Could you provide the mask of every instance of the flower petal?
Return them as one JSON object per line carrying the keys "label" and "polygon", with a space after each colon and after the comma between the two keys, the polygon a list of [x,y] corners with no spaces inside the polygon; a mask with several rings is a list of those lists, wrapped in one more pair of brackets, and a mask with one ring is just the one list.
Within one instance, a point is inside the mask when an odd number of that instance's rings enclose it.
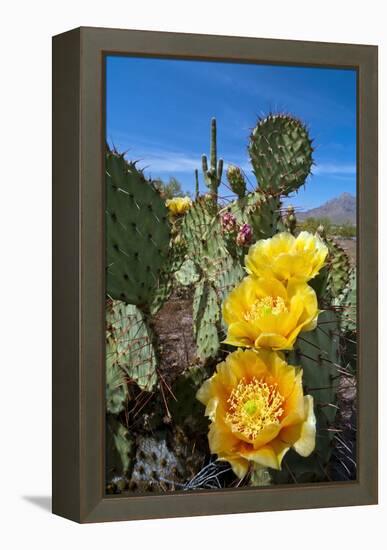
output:
{"label": "flower petal", "polygon": [[257,288],[256,281],[249,277],[245,277],[239,285],[232,290],[225,300],[223,304],[222,312],[224,320],[229,326],[232,323],[244,320],[246,312],[248,311],[251,305],[257,299]]}
{"label": "flower petal", "polygon": [[[247,474],[249,462],[253,462],[263,467],[280,469],[282,459],[291,446],[302,456],[307,456],[314,450],[316,433],[316,422],[313,409],[313,397],[303,395],[302,380],[302,370],[287,364],[282,353],[266,350],[240,350],[226,356],[226,360],[218,365],[216,372],[209,380],[205,381],[197,393],[197,398],[206,405],[206,414],[211,420],[208,436],[210,452],[217,455],[219,459],[228,461],[236,475],[241,478]],[[250,382],[258,380],[268,387],[275,386],[284,400],[281,404],[280,416],[269,421],[268,416],[255,432],[244,428],[251,428],[250,422],[253,417],[246,420],[242,414],[239,418],[243,424],[234,423],[230,403],[230,395],[238,388],[237,399],[242,399],[237,406],[245,406],[243,399],[250,399],[249,394],[243,394],[245,387],[250,388]],[[266,414],[264,407],[261,414]]]}
{"label": "flower petal", "polygon": [[196,394],[196,398],[203,404],[206,405],[213,396],[212,387],[212,382],[213,376],[209,379],[204,381],[202,385],[199,389]]}
{"label": "flower petal", "polygon": [[305,408],[307,416],[305,421],[302,425],[299,439],[293,444],[293,447],[297,453],[304,457],[308,456],[313,452],[315,447],[316,431],[316,420],[314,412],[313,401],[313,397],[309,395],[304,397]]}
{"label": "flower petal", "polygon": [[246,321],[241,321],[237,322],[234,322],[228,326],[227,338],[224,341],[224,343],[235,346],[246,347],[253,347],[255,339],[257,335],[256,330],[253,324]]}
{"label": "flower petal", "polygon": [[244,450],[240,452],[241,456],[260,465],[264,467],[269,467],[277,470],[281,469],[282,460],[287,451],[289,450],[290,446],[277,439],[272,441],[268,444],[264,446],[257,450]]}
{"label": "flower petal", "polygon": [[222,421],[215,417],[215,421],[212,422],[209,429],[208,438],[210,450],[212,454],[217,454],[219,457],[225,453],[229,454],[234,453],[238,446],[239,441]]}
{"label": "flower petal", "polygon": [[256,348],[263,348],[277,350],[281,350],[292,349],[292,347],[289,347],[288,339],[281,335],[273,333],[261,333],[256,339],[254,344]]}
{"label": "flower petal", "polygon": [[240,452],[240,455],[247,460],[252,461],[264,467],[269,467],[278,470],[279,466],[277,455],[273,449],[270,445],[266,445],[257,450],[252,449],[252,450],[245,449]]}
{"label": "flower petal", "polygon": [[276,438],[281,428],[279,424],[269,424],[263,428],[257,437],[251,442],[255,450],[260,448]]}
{"label": "flower petal", "polygon": [[284,285],[277,279],[273,277],[268,278],[260,278],[255,280],[256,292],[256,297],[262,297],[271,296],[276,298],[280,297],[286,302],[288,298],[288,293]]}
{"label": "flower petal", "polygon": [[[238,350],[228,356],[227,361],[228,370],[234,374],[236,382],[242,379],[250,380],[254,378],[260,378],[265,376],[268,370],[267,357],[264,353],[258,353],[254,350],[246,349],[248,350]],[[236,383],[232,385],[235,387]],[[231,386],[229,390],[232,390]]]}
{"label": "flower petal", "polygon": [[238,478],[241,479],[247,474],[249,465],[249,461],[239,456],[233,455],[218,456],[218,460],[224,460],[230,463],[230,465],[233,471]]}
{"label": "flower petal", "polygon": [[208,402],[206,407],[205,414],[211,421],[215,419],[217,408],[219,404],[219,398],[217,397],[212,397]]}
{"label": "flower petal", "polygon": [[296,238],[287,232],[282,232],[269,239],[261,240],[251,247],[245,258],[246,271],[250,274],[259,277],[275,277],[280,280],[285,281],[294,278],[300,281],[307,281],[316,276],[324,264],[328,251],[327,247],[318,236],[307,232],[301,232]]}

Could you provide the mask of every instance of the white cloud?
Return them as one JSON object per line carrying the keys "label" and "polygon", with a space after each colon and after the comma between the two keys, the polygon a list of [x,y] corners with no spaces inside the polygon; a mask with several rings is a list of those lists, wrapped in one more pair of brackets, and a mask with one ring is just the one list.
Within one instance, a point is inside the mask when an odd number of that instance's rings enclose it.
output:
{"label": "white cloud", "polygon": [[[138,147],[134,146],[129,150],[128,154],[131,160],[138,159],[141,167],[154,176],[160,173],[164,174],[183,173],[192,173],[196,169],[201,170],[201,153],[196,154],[191,152],[187,153],[160,147],[156,145],[142,143]],[[347,176],[356,176],[356,163],[348,163],[322,162],[313,167],[312,172],[314,175]],[[251,173],[252,167],[248,157],[239,157],[231,155],[231,159],[227,154],[224,159],[225,171],[230,163],[239,166],[247,174]],[[121,150],[126,148],[124,146]]]}
{"label": "white cloud", "polygon": [[177,152],[169,151],[150,151],[136,151],[136,156],[140,161],[140,165],[148,171],[157,173],[158,172],[193,172],[195,168],[199,168],[201,162],[200,157],[192,156]]}
{"label": "white cloud", "polygon": [[[155,175],[158,173],[191,173],[196,169],[201,170],[201,154],[187,154],[180,152],[166,149],[152,148],[147,149],[143,147],[139,148],[133,147],[127,155],[131,160],[135,159],[139,161],[139,165],[147,171]],[[247,172],[251,171],[251,165],[244,159],[228,158],[224,158],[224,166],[226,170],[229,164],[237,165]]]}
{"label": "white cloud", "polygon": [[333,175],[356,175],[356,164],[346,164],[326,163],[322,163],[316,165],[313,170],[313,174],[318,175],[324,175],[328,174]]}

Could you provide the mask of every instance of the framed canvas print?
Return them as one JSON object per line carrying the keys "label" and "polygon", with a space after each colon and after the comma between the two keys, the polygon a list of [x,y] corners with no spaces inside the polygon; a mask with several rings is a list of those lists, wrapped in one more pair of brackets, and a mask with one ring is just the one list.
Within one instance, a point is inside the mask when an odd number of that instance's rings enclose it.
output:
{"label": "framed canvas print", "polygon": [[377,503],[377,47],[371,46],[88,28],[81,28],[53,37],[53,204],[54,214],[53,449],[53,512],[79,522],[89,522],[367,504]]}

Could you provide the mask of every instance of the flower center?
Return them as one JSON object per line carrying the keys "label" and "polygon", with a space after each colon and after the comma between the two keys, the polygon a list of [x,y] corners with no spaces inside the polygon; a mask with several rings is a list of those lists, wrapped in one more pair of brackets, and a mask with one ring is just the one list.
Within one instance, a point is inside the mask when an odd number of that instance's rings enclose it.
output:
{"label": "flower center", "polygon": [[247,321],[252,321],[260,319],[265,316],[270,314],[274,315],[278,315],[283,312],[287,312],[288,311],[285,303],[282,297],[266,296],[255,301],[250,308],[245,314],[244,316]]}
{"label": "flower center", "polygon": [[269,385],[264,381],[255,378],[248,383],[243,379],[238,383],[237,387],[233,389],[228,400],[229,410],[226,415],[226,421],[230,423],[233,431],[238,432],[242,434],[252,441],[259,434],[264,427],[270,424],[279,424],[282,415],[284,411],[282,407],[285,398],[279,392],[276,384]]}

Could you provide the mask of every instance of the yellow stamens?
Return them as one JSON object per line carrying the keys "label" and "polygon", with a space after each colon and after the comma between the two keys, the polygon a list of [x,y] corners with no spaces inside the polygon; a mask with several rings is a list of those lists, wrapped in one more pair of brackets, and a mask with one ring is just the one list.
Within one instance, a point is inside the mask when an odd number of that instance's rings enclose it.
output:
{"label": "yellow stamens", "polygon": [[232,391],[228,400],[229,406],[229,410],[226,416],[226,421],[231,424],[232,431],[240,433],[252,441],[261,431],[266,426],[270,424],[279,424],[281,417],[284,412],[282,406],[284,399],[278,390],[276,384],[270,385],[263,381],[255,378],[247,384],[243,378]]}
{"label": "yellow stamens", "polygon": [[270,314],[275,315],[288,311],[285,303],[282,297],[265,296],[265,297],[259,299],[253,303],[249,310],[245,313],[244,318],[248,321],[252,321],[260,319],[265,316]]}

